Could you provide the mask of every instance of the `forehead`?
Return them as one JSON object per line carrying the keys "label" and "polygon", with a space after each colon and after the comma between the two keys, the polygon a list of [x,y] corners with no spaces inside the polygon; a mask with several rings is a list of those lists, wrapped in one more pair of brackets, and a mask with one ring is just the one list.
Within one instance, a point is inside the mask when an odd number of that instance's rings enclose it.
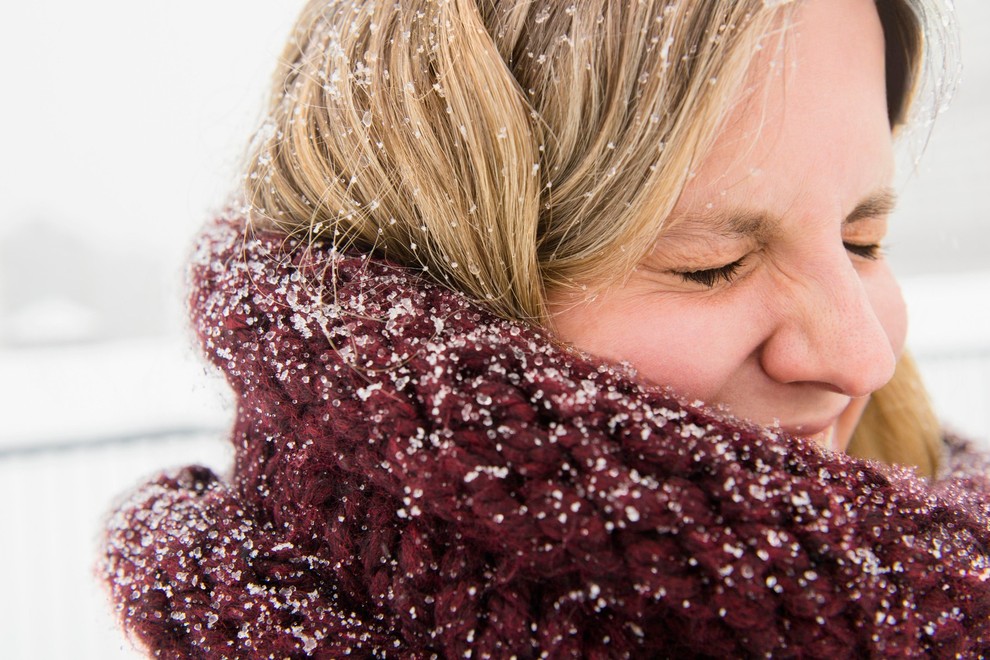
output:
{"label": "forehead", "polygon": [[769,37],[748,71],[747,85],[733,105],[713,147],[691,174],[671,219],[717,217],[708,212],[731,203],[761,213],[786,214],[809,205],[845,215],[866,197],[887,185],[893,171],[892,138],[887,114],[883,34],[873,0],[808,0],[795,11],[784,28]]}

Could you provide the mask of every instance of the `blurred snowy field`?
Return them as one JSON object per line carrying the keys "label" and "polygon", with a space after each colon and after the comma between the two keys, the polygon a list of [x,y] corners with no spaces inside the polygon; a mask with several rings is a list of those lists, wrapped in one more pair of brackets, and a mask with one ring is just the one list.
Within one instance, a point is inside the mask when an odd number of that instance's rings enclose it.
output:
{"label": "blurred snowy field", "polygon": [[[0,3],[0,84],[8,92],[0,109],[4,156],[0,164],[0,442],[0,559],[9,569],[0,603],[0,659],[138,658],[117,630],[91,572],[103,518],[117,496],[163,467],[200,463],[224,471],[230,458],[224,435],[233,410],[220,377],[207,371],[189,346],[181,300],[181,274],[191,235],[236,183],[237,163],[260,112],[268,78],[294,17],[305,1],[222,0],[139,3],[121,0]],[[913,165],[918,141],[905,145],[899,181],[900,207],[891,224],[890,260],[902,279],[911,314],[910,346],[917,356],[941,416],[954,429],[985,442],[990,438],[990,210],[984,191],[990,175],[990,43],[990,5],[982,0],[957,0],[965,73],[951,108],[941,118],[919,164]]]}
{"label": "blurred snowy field", "polygon": [[60,451],[0,456],[0,529],[4,530],[0,557],[8,569],[0,602],[0,657],[13,660],[56,660],[79,659],[108,660],[143,657],[135,651],[117,627],[110,607],[94,576],[97,541],[109,505],[125,491],[163,467],[194,464],[222,467],[229,461],[229,453],[219,434],[165,435],[114,443],[78,446]]}
{"label": "blurred snowy field", "polygon": [[[0,438],[0,562],[17,569],[9,570],[0,604],[0,657],[21,659],[50,658],[137,658],[117,629],[106,600],[93,575],[99,535],[111,503],[157,470],[199,463],[223,471],[231,457],[224,437],[231,415],[229,400],[218,374],[210,375],[182,342],[160,338],[120,342],[0,351],[0,395],[4,423]],[[46,634],[55,625],[59,634]]]}

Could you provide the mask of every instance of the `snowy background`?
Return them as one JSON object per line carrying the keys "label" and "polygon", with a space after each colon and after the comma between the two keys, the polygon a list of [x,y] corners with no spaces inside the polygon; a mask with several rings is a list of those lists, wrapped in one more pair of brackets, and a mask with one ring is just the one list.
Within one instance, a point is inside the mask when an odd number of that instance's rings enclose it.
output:
{"label": "snowy background", "polygon": [[[181,301],[183,262],[192,234],[234,185],[243,148],[260,115],[265,88],[281,46],[303,1],[218,0],[159,3],[107,0],[86,3],[50,0],[43,2],[5,2],[0,9],[0,82],[4,91],[0,172],[0,564],[7,568],[0,604],[0,658],[137,658],[116,629],[91,572],[102,517],[117,495],[160,467],[200,462],[222,469],[230,458],[222,436],[232,411],[219,377],[207,372],[190,347]],[[914,149],[905,153],[901,179],[901,208],[893,222],[889,256],[901,278],[913,317],[909,342],[922,365],[940,413],[953,427],[984,441],[990,434],[990,225],[985,190],[990,178],[990,2],[957,0],[965,74],[951,109],[943,115],[919,165],[912,166]]]}

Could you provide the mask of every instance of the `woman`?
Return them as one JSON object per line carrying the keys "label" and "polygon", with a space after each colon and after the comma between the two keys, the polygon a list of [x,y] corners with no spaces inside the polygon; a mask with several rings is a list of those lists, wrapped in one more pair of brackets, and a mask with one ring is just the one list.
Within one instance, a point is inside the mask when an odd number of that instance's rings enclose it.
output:
{"label": "woman", "polygon": [[163,657],[514,656],[979,656],[990,648],[990,534],[985,464],[939,438],[916,376],[903,354],[904,308],[879,247],[893,206],[891,135],[903,122],[919,75],[925,26],[939,22],[931,7],[893,1],[521,3],[449,1],[339,4],[310,2],[292,36],[245,182],[244,207],[207,227],[192,263],[192,317],[208,356],[225,372],[238,397],[233,472],[224,481],[201,467],[165,475],[138,491],[112,520],[104,568],[125,623],[149,651]]}

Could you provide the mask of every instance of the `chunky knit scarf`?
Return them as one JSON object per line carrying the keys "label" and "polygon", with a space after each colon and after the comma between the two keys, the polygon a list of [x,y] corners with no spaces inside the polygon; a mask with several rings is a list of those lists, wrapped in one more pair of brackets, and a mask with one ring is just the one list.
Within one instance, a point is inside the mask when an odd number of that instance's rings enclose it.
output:
{"label": "chunky knit scarf", "polygon": [[124,624],[152,653],[172,658],[401,657],[724,657],[978,656],[990,649],[990,489],[987,466],[959,450],[947,462],[958,465],[933,485],[905,471],[832,453],[806,441],[730,422],[639,381],[630,369],[607,365],[558,345],[540,329],[496,318],[462,296],[395,265],[253,230],[241,220],[214,222],[201,237],[192,267],[194,326],[210,359],[224,371],[237,396],[233,470],[224,479],[199,466],[163,475],[139,489],[112,518],[102,567]]}

